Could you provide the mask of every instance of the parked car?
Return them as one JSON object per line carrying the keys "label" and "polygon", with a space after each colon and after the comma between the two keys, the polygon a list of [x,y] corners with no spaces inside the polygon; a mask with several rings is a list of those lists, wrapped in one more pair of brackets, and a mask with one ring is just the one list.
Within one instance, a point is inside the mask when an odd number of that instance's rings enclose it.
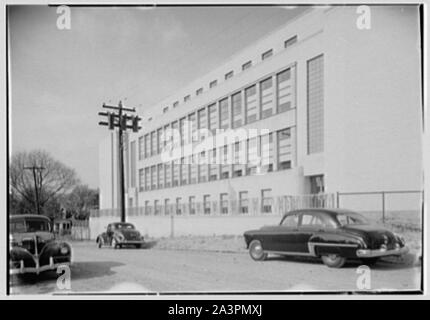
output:
{"label": "parked car", "polygon": [[45,216],[29,214],[23,215],[14,215],[10,217],[9,222],[10,235],[9,233],[10,247],[9,261],[10,269],[10,274],[40,273],[44,271],[55,270],[61,265],[71,265],[71,246],[67,243],[63,241],[56,241],[51,222],[49,218]]}
{"label": "parked car", "polygon": [[113,248],[121,248],[122,246],[131,245],[137,248],[141,248],[144,242],[144,237],[140,233],[133,224],[129,223],[115,222],[117,223],[112,223],[107,226],[106,231],[99,235],[96,239],[97,246],[100,248],[103,246],[109,246]]}
{"label": "parked car", "polygon": [[370,224],[368,220],[360,214],[352,211],[341,209],[304,209],[287,212],[282,218],[278,226],[265,226],[259,229],[245,232],[244,236],[251,258],[255,260],[265,260],[269,254],[307,256],[320,257],[326,266],[337,268],[342,267],[347,259],[358,258],[368,265],[375,264],[380,257],[402,255],[408,251],[403,238],[384,228]]}

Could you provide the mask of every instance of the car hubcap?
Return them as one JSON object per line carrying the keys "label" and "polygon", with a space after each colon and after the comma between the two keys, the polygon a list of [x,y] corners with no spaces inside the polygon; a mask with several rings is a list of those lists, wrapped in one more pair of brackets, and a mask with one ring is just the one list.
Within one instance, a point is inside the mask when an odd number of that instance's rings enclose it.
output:
{"label": "car hubcap", "polygon": [[253,246],[253,250],[252,251],[254,256],[257,257],[261,256],[262,252],[262,249],[261,244],[256,244]]}

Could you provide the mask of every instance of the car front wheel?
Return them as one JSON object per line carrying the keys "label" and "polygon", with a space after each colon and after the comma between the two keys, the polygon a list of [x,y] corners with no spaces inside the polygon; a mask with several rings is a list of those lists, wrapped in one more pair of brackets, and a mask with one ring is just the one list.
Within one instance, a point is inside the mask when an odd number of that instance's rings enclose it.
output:
{"label": "car front wheel", "polygon": [[261,242],[258,240],[254,240],[250,243],[249,248],[249,252],[252,259],[256,261],[262,261],[266,259],[267,257],[267,253],[264,252]]}
{"label": "car front wheel", "polygon": [[114,239],[116,238],[112,239],[112,243],[111,244],[112,248],[116,249],[120,246],[119,245],[116,239]]}
{"label": "car front wheel", "polygon": [[346,258],[340,256],[336,254],[331,254],[327,255],[324,255],[321,257],[324,264],[329,267],[334,268],[341,268],[344,264],[346,262]]}

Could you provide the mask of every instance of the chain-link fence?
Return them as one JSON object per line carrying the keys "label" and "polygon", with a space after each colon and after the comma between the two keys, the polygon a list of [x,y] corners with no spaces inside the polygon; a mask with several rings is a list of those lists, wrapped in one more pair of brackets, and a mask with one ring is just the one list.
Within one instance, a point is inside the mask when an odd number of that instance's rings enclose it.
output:
{"label": "chain-link fence", "polygon": [[[309,195],[289,196],[291,195],[263,198],[248,198],[240,200],[233,199],[218,201],[196,202],[183,203],[163,205],[150,205],[139,207],[126,208],[126,214],[129,216],[150,216],[183,215],[216,216],[241,215],[282,215],[287,212],[294,209],[309,208],[332,208],[336,207],[336,194],[313,194]],[[101,210],[91,210],[91,217],[120,217],[120,209],[103,209]]]}
{"label": "chain-link fence", "polygon": [[416,190],[405,190],[401,191],[388,191],[366,192],[338,192],[336,195],[336,205],[337,207],[350,209],[361,213],[373,221],[398,225],[407,226],[413,228],[421,229],[422,225],[422,214],[423,192]]}

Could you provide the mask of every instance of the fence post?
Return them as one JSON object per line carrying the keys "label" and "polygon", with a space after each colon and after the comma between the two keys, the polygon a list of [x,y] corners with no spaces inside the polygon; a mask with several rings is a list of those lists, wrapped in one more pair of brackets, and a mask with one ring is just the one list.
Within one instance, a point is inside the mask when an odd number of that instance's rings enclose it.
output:
{"label": "fence post", "polygon": [[170,237],[173,238],[174,236],[174,216],[172,212],[170,215]]}
{"label": "fence post", "polygon": [[383,190],[381,194],[382,194],[382,222],[385,223],[385,193]]}
{"label": "fence post", "polygon": [[340,194],[339,192],[336,192],[336,207],[339,208],[339,200],[340,196],[339,198]]}

